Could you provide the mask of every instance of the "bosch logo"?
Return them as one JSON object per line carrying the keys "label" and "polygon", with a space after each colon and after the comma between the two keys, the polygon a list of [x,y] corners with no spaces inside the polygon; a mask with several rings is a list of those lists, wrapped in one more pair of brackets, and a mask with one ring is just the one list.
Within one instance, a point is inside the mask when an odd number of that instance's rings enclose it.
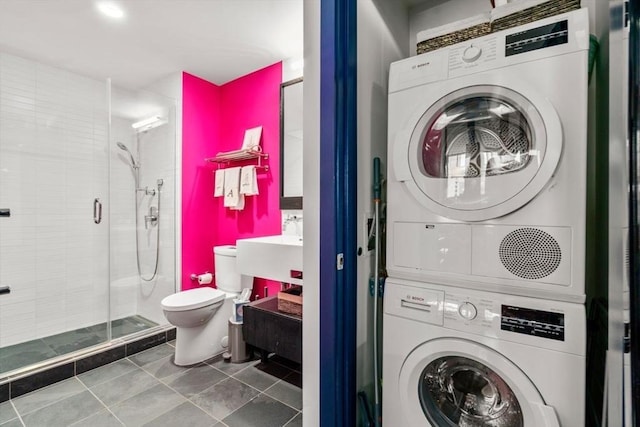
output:
{"label": "bosch logo", "polygon": [[424,302],[425,301],[424,298],[416,296],[408,295],[407,296],[407,300],[414,301]]}
{"label": "bosch logo", "polygon": [[415,65],[412,66],[412,69],[417,69],[429,66],[431,64],[428,62],[424,62],[426,63],[422,63]]}

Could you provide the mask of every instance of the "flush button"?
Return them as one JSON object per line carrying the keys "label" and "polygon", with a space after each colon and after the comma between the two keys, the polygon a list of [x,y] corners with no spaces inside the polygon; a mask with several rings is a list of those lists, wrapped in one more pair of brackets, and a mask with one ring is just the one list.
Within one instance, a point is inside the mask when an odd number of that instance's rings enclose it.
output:
{"label": "flush button", "polygon": [[465,49],[462,55],[462,58],[464,62],[470,63],[475,61],[480,57],[482,53],[482,49],[476,46],[472,45],[469,46],[469,47]]}
{"label": "flush button", "polygon": [[459,311],[460,316],[467,320],[473,320],[477,315],[477,311],[476,307],[472,304],[468,302],[465,302],[459,306],[458,313]]}

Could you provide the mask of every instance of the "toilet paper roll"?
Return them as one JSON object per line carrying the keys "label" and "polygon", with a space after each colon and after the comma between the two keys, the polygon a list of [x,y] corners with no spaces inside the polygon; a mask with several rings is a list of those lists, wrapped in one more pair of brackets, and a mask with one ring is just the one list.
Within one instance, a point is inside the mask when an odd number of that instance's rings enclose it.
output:
{"label": "toilet paper roll", "polygon": [[204,273],[206,274],[202,274],[198,275],[198,282],[200,285],[204,285],[212,283],[213,277],[211,273]]}

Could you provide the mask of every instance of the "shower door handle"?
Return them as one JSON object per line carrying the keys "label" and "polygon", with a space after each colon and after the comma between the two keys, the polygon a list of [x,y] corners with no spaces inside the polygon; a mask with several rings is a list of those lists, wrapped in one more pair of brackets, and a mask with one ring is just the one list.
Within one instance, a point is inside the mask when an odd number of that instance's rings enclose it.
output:
{"label": "shower door handle", "polygon": [[98,198],[94,198],[93,213],[93,219],[95,224],[100,224],[102,219],[102,204]]}

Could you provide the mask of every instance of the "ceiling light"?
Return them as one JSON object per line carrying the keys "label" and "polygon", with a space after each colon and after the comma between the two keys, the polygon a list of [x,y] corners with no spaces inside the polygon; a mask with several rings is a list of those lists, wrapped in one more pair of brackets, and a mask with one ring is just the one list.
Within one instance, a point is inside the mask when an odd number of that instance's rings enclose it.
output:
{"label": "ceiling light", "polygon": [[168,121],[159,116],[153,116],[148,118],[147,118],[134,123],[131,125],[133,129],[137,130],[139,132],[145,131],[164,124]]}
{"label": "ceiling light", "polygon": [[98,2],[97,5],[98,10],[103,14],[111,18],[119,19],[124,17],[124,12],[121,7],[116,4],[112,2]]}

